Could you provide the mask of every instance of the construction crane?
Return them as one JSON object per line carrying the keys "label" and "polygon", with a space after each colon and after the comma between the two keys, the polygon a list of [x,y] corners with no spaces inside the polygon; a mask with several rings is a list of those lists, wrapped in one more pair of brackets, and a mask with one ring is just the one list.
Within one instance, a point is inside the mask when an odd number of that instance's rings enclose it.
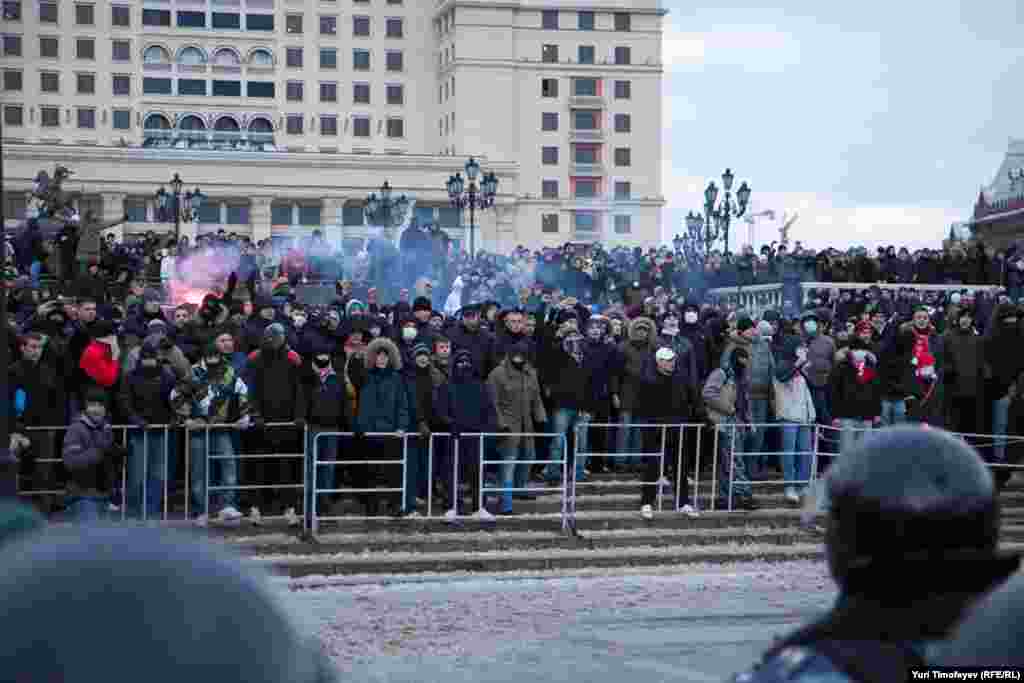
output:
{"label": "construction crane", "polygon": [[755,235],[755,223],[757,218],[764,217],[774,220],[775,218],[775,212],[772,210],[766,210],[755,213],[748,214],[743,218],[748,225],[748,244],[754,247]]}

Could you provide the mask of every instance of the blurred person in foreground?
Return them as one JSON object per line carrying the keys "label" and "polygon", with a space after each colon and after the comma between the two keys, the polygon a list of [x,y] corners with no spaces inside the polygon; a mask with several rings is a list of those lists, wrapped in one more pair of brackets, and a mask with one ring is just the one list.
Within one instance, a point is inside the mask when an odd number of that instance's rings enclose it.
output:
{"label": "blurred person in foreground", "polygon": [[775,643],[758,666],[731,679],[736,683],[770,683],[781,681],[874,683],[905,680],[908,668],[924,666],[928,652],[948,636],[966,609],[1016,571],[1021,558],[998,551],[999,510],[993,477],[975,450],[950,434],[934,429],[908,426],[886,429],[870,434],[831,468],[826,479],[830,498],[825,549],[831,574],[841,589],[836,604],[827,614]]}
{"label": "blurred person in foreground", "polygon": [[317,646],[299,634],[260,577],[224,553],[171,532],[137,528],[94,527],[49,531],[45,534],[28,533],[8,542],[0,566],[0,612],[5,623],[19,625],[5,633],[5,647],[0,650],[0,682],[53,681],[76,683],[135,681],[143,678],[150,683],[179,683],[184,680],[230,683],[325,683],[339,679],[331,664]]}

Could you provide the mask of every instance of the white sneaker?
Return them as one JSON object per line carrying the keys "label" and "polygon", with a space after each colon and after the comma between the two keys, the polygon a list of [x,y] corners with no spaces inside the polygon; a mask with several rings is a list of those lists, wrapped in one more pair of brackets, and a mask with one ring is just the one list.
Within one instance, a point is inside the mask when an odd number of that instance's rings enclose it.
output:
{"label": "white sneaker", "polygon": [[661,487],[671,487],[672,483],[665,477],[660,477],[656,484]]}
{"label": "white sneaker", "polygon": [[476,519],[483,522],[491,522],[495,520],[495,517],[488,511],[484,508],[480,508],[473,516]]}
{"label": "white sneaker", "polygon": [[694,518],[701,516],[699,512],[696,508],[689,504],[686,504],[679,508],[679,512],[680,512],[689,517]]}
{"label": "white sneaker", "polygon": [[206,514],[202,514],[195,518],[193,522],[195,526],[201,528],[205,528],[208,526],[209,520],[208,516]]}
{"label": "white sneaker", "polygon": [[794,487],[790,486],[785,488],[784,496],[786,500],[791,503],[800,503],[800,496]]}
{"label": "white sneaker", "polygon": [[117,505],[113,503],[109,503],[107,507],[107,511],[110,513],[117,513],[121,511],[121,508]]}
{"label": "white sneaker", "polygon": [[232,506],[229,505],[220,510],[218,517],[220,522],[235,522],[239,520],[243,517],[242,513]]}
{"label": "white sneaker", "polygon": [[457,510],[455,509],[451,509],[444,513],[444,519],[445,523],[451,524],[456,522],[458,517]]}
{"label": "white sneaker", "polygon": [[649,505],[643,505],[641,509],[641,516],[646,520],[652,520],[654,516],[653,506]]}
{"label": "white sneaker", "polygon": [[416,519],[421,518],[422,515],[418,512],[418,511],[414,510],[405,515],[406,520],[407,519]]}
{"label": "white sneaker", "polygon": [[261,513],[259,509],[254,506],[250,508],[248,516],[249,520],[253,525],[257,526],[261,526],[263,522]]}
{"label": "white sneaker", "polygon": [[294,527],[299,526],[302,522],[301,518],[297,515],[294,507],[290,507],[284,512],[284,517],[289,527]]}

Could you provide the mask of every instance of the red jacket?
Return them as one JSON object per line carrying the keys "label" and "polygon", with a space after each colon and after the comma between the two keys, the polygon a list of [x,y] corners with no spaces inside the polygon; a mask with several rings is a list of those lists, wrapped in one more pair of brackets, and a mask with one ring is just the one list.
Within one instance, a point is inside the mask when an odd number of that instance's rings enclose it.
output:
{"label": "red jacket", "polygon": [[88,345],[82,354],[79,366],[84,373],[103,388],[110,388],[115,384],[119,376],[120,368],[119,361],[113,358],[110,347],[104,343],[93,340]]}

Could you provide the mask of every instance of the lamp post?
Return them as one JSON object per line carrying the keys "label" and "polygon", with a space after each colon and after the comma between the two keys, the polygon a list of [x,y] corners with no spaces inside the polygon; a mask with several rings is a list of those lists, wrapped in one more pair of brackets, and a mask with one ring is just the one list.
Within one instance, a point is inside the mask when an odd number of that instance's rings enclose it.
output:
{"label": "lamp post", "polygon": [[206,197],[197,187],[192,191],[187,191],[182,195],[184,183],[178,173],[174,173],[170,183],[171,191],[169,192],[162,186],[156,191],[155,196],[158,212],[158,219],[162,222],[169,221],[173,211],[175,241],[180,243],[180,224],[182,220],[191,222],[197,219],[199,211]]}
{"label": "lamp post", "polygon": [[730,253],[729,234],[730,225],[732,218],[739,218],[744,214],[748,206],[751,190],[745,180],[736,193],[736,202],[733,201],[731,192],[734,176],[728,167],[721,177],[725,195],[716,207],[719,189],[712,180],[705,190],[705,213],[704,217],[709,234],[713,225],[716,238],[720,234],[724,242],[726,255]]}
{"label": "lamp post", "polygon": [[690,211],[685,218],[686,232],[682,235],[676,235],[673,242],[677,250],[681,250],[691,266],[705,266],[714,244],[720,238],[721,234],[718,225],[706,220],[700,213]]}
{"label": "lamp post", "polygon": [[403,224],[410,206],[410,201],[404,194],[396,198],[392,198],[392,188],[386,179],[379,191],[380,197],[375,193],[371,193],[366,200],[364,211],[368,224],[373,225],[379,225],[387,229],[397,228]]}
{"label": "lamp post", "polygon": [[468,187],[460,173],[450,177],[447,183],[447,189],[452,207],[457,208],[461,211],[468,208],[470,212],[469,236],[470,240],[470,259],[475,257],[475,210],[484,210],[493,206],[497,190],[498,180],[493,172],[485,173],[478,186],[477,179],[480,172],[480,164],[471,157],[464,168],[468,182]]}

